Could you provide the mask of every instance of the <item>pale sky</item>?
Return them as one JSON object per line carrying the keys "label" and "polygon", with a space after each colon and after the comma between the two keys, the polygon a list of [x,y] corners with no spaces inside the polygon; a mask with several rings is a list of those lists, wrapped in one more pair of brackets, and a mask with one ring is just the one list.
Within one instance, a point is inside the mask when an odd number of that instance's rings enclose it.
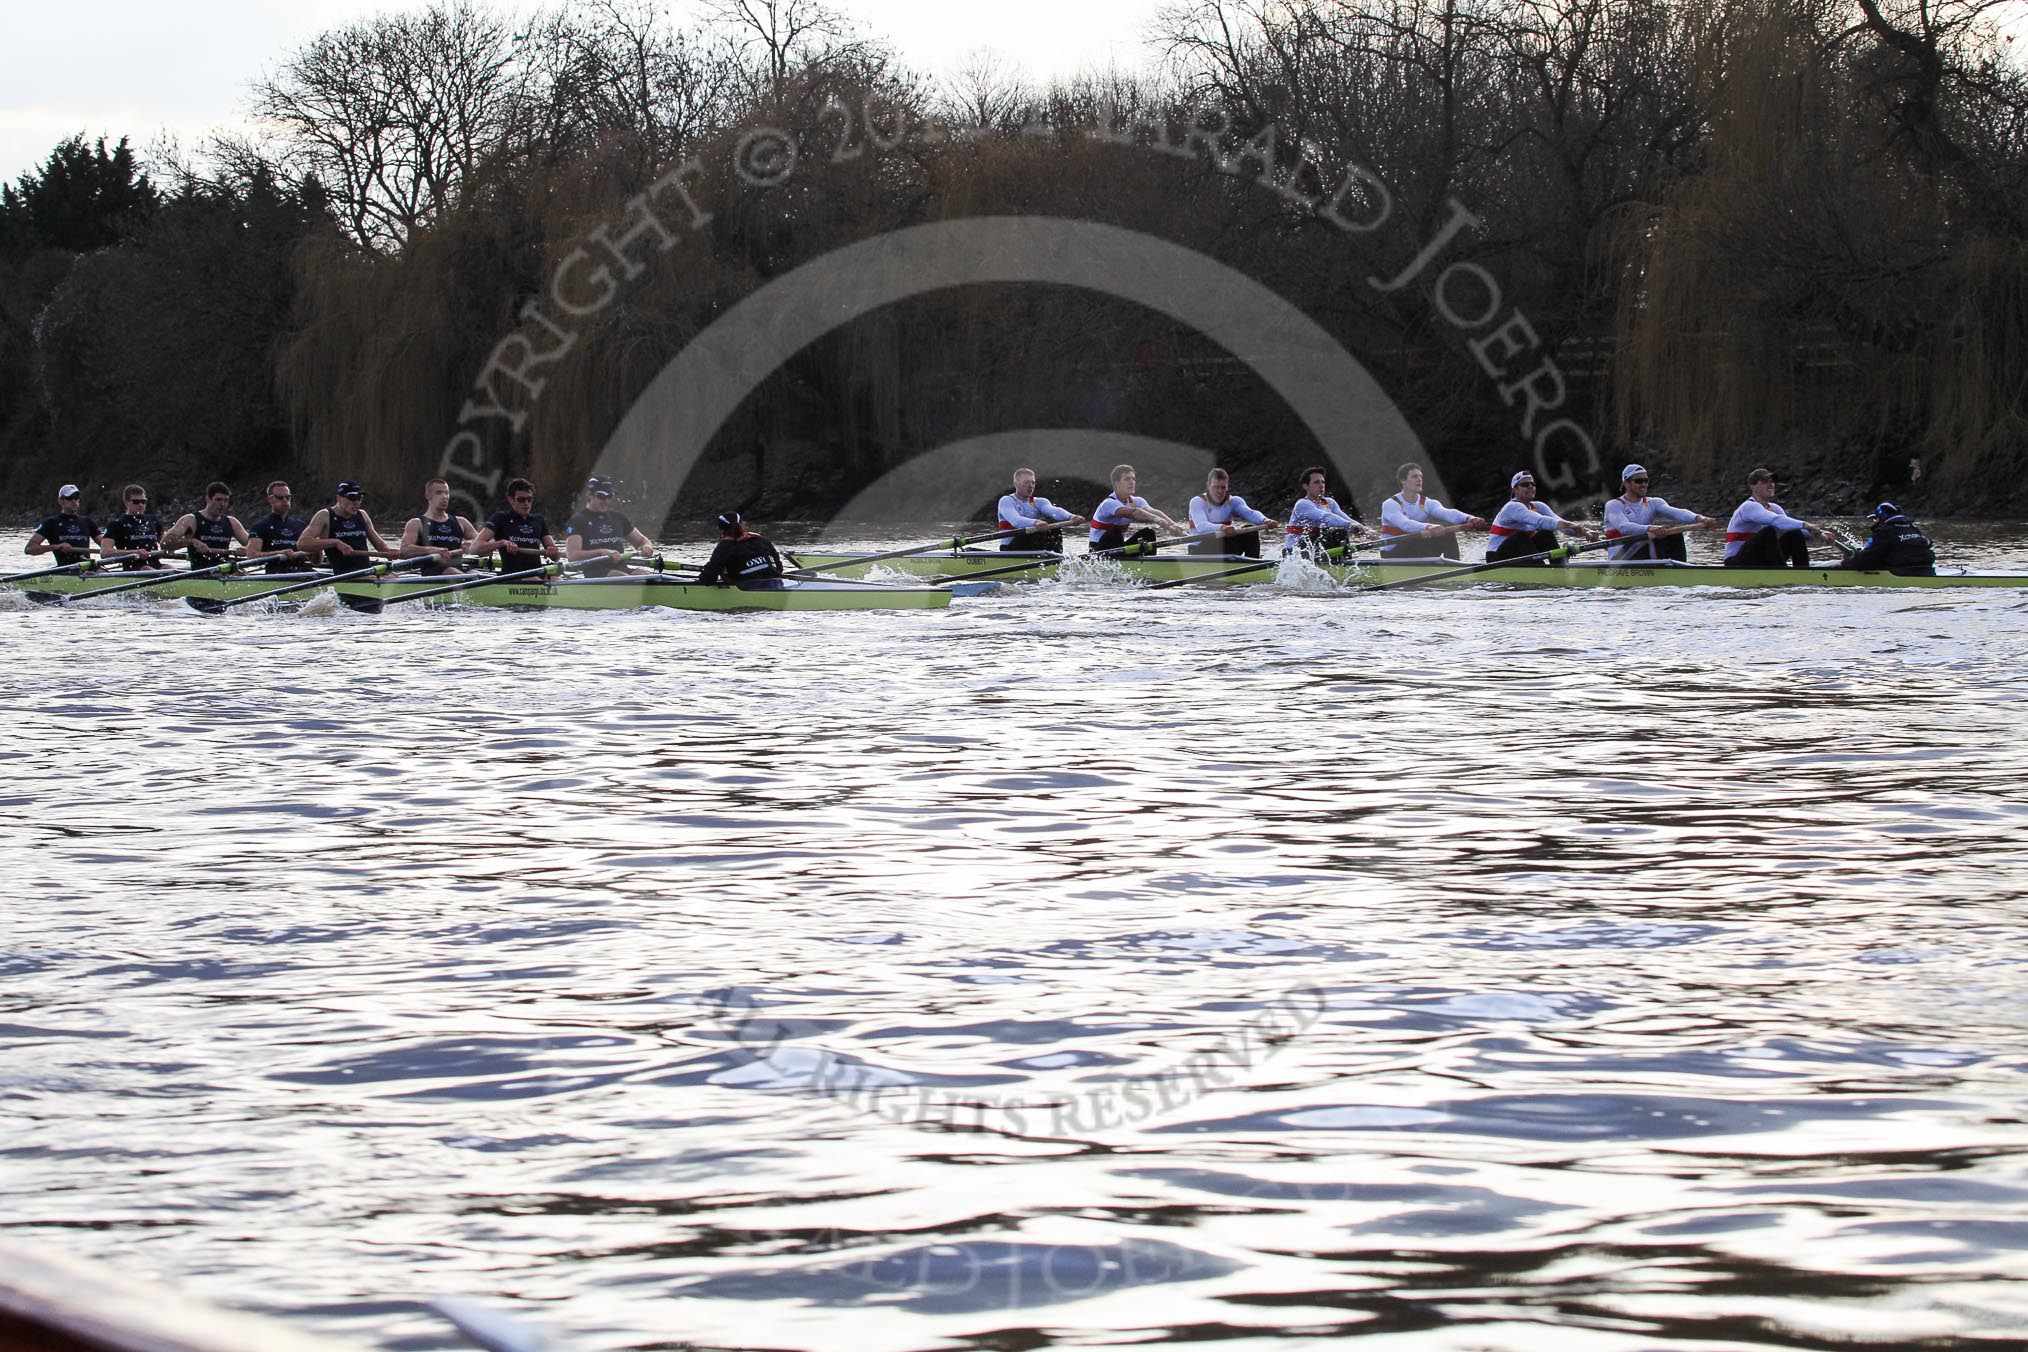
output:
{"label": "pale sky", "polygon": [[[0,10],[0,180],[9,182],[43,162],[58,141],[81,130],[90,137],[127,135],[144,152],[166,132],[192,148],[212,130],[235,122],[249,82],[319,32],[367,15],[413,7],[394,0],[208,0],[181,5],[152,0],[9,0]],[[1038,80],[1114,64],[1134,70],[1151,57],[1142,39],[1162,0],[831,0],[873,34],[892,42],[908,65],[934,77],[947,74],[978,46],[994,47]],[[671,7],[680,21],[695,18],[695,0],[675,0]],[[536,6],[521,0],[516,11]]]}

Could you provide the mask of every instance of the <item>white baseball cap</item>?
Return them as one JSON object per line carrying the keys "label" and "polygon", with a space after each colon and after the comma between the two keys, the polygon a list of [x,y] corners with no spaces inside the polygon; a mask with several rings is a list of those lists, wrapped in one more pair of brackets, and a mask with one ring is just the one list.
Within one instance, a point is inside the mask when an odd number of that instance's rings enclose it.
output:
{"label": "white baseball cap", "polygon": [[1622,483],[1638,475],[1645,475],[1649,472],[1645,467],[1638,464],[1630,464],[1623,468],[1620,478]]}
{"label": "white baseball cap", "polygon": [[59,499],[73,498],[80,496],[80,488],[74,484],[66,483],[59,488],[57,495]]}
{"label": "white baseball cap", "polygon": [[1510,488],[1518,486],[1524,483],[1533,484],[1534,480],[1531,471],[1523,470],[1515,473],[1510,480]]}

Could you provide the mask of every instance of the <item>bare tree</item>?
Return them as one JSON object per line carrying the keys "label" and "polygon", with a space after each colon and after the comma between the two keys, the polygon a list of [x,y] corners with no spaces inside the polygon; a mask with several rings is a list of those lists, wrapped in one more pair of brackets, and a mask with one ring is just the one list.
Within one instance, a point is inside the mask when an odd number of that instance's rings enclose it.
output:
{"label": "bare tree", "polygon": [[860,37],[851,18],[818,0],[705,0],[706,11],[725,28],[732,54],[749,73],[749,97],[759,100],[778,95],[787,87],[791,72],[803,67],[863,58],[877,53],[876,46]]}
{"label": "bare tree", "polygon": [[696,139],[727,124],[734,114],[730,104],[733,73],[723,52],[714,48],[705,34],[674,29],[660,0],[588,0],[539,15],[516,40],[524,69],[527,144],[550,156],[562,155],[604,135],[621,132],[646,147],[652,158],[667,159]]}
{"label": "bare tree", "polygon": [[955,125],[989,129],[1018,124],[1024,107],[1033,101],[1023,70],[995,49],[981,46],[967,53],[956,68],[943,80],[939,91],[946,114]]}
{"label": "bare tree", "polygon": [[[1873,46],[1857,58],[1864,89],[1887,118],[1893,139],[1930,183],[1958,194],[1990,227],[2017,238],[2028,235],[2028,216],[2019,197],[2019,181],[2003,183],[1992,166],[1966,149],[1960,127],[1992,123],[1995,114],[2017,116],[2028,109],[2028,95],[2019,70],[2001,55],[2005,43],[1995,22],[2002,13],[2021,10],[2020,0],[1857,0],[1857,19],[1837,40],[1868,36]],[[1968,118],[1962,115],[1966,105],[1989,105]]]}
{"label": "bare tree", "polygon": [[456,0],[412,13],[385,15],[329,31],[309,43],[253,88],[252,112],[272,126],[275,156],[292,173],[313,175],[332,192],[334,213],[357,242],[373,250],[397,250],[413,229],[434,219],[452,204],[479,161],[500,147],[518,94],[512,37],[503,18]]}

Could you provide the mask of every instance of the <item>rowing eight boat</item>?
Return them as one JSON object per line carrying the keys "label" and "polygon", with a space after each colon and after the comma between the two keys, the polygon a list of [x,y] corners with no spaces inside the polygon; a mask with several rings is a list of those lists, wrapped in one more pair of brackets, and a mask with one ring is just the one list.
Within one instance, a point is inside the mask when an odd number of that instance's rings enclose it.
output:
{"label": "rowing eight boat", "polygon": [[[575,577],[480,583],[422,604],[465,604],[536,609],[624,609],[649,606],[728,612],[749,611],[915,609],[947,607],[953,594],[943,587],[890,585],[860,581],[783,579],[745,586],[705,586],[670,576],[645,574],[593,579]],[[160,580],[147,591],[158,597],[218,601],[237,600],[293,583],[329,579],[329,572],[280,574],[250,573],[183,578],[180,570],[96,571],[81,575],[59,575],[11,584],[35,600],[69,599],[137,581]],[[393,575],[336,584],[340,599],[366,610],[409,593],[458,581],[461,575],[425,577]]]}
{"label": "rowing eight boat", "polygon": [[[1477,586],[1489,583],[1546,588],[1715,586],[1741,588],[1844,586],[1896,588],[2028,587],[2028,572],[1969,573],[1940,570],[1937,576],[1903,577],[1883,572],[1826,568],[1728,568],[1718,565],[1574,559],[1559,566],[1528,565],[1492,568],[1434,586]],[[861,575],[879,566],[921,577],[954,580],[1014,564],[1034,563],[1035,569],[1018,577],[1039,579],[1055,576],[1065,562],[1080,566],[1081,556],[997,550],[968,550],[888,559],[876,564],[855,553],[801,549],[794,553],[801,566],[844,576]],[[1253,561],[1242,557],[1177,554],[1143,558],[1097,560],[1097,565],[1142,581],[1203,581],[1216,585],[1243,585],[1275,579],[1275,560],[1270,556],[1261,570],[1231,578],[1212,578]],[[1459,568],[1457,561],[1437,560],[1359,562],[1328,565],[1326,570],[1339,582],[1356,585],[1403,581]]]}
{"label": "rowing eight boat", "polygon": [[[886,586],[878,583],[787,579],[769,583],[767,589],[703,586],[667,576],[637,575],[625,577],[481,584],[430,602],[550,609],[619,609],[647,606],[719,611],[937,608],[948,605],[952,594],[942,587]],[[1490,583],[1543,588],[1718,587],[2028,588],[2028,572],[1942,572],[1932,577],[1900,577],[1881,572],[1819,568],[1728,568],[1712,565],[1574,559],[1559,566],[1495,568],[1433,585],[1474,586]],[[239,573],[182,579],[180,570],[95,571],[4,583],[38,600],[76,597],[145,579],[161,579],[147,594],[225,601],[330,574]],[[798,549],[800,565],[844,578],[861,578],[876,568],[953,581],[1027,562],[1036,566],[1009,581],[1056,577],[1066,557],[1054,554],[976,549],[871,561],[863,554]],[[1275,564],[1234,577],[1215,577],[1253,561],[1241,557],[1177,554],[1084,562],[1070,555],[1071,564],[1113,569],[1133,580],[1202,582],[1222,586],[1273,581]],[[1333,580],[1356,586],[1417,578],[1459,567],[1450,560],[1366,562],[1328,565]],[[337,584],[341,597],[387,600],[457,578],[393,577]]]}

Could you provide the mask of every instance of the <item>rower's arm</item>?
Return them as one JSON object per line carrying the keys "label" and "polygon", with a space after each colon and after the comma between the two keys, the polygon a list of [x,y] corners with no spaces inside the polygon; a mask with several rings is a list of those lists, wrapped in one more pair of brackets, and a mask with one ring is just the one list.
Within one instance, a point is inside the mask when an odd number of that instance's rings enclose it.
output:
{"label": "rower's arm", "polygon": [[700,584],[711,585],[719,582],[724,571],[728,553],[726,543],[722,541],[715,548],[700,571],[697,579]]}
{"label": "rower's arm", "polygon": [[420,557],[442,552],[434,547],[421,544],[422,526],[422,518],[410,518],[403,529],[400,545],[399,556],[403,558]]}
{"label": "rower's arm", "polygon": [[654,545],[639,528],[633,528],[626,539],[638,550],[645,554],[652,554],[656,553]]}
{"label": "rower's arm", "polygon": [[[581,535],[573,532],[566,536],[564,548],[564,555],[567,560],[574,562],[581,560],[589,556],[591,552],[584,548]],[[607,551],[599,551],[602,555]]]}
{"label": "rower's arm", "polygon": [[329,509],[320,509],[312,517],[299,536],[296,547],[300,550],[311,553],[327,549],[338,550],[341,542],[323,535],[329,521]]}
{"label": "rower's arm", "polygon": [[295,544],[279,544],[272,548],[267,545],[265,539],[242,530],[241,534],[246,558],[250,560],[283,558],[300,552],[300,537]]}
{"label": "rower's arm", "polygon": [[194,518],[196,513],[190,513],[179,518],[163,533],[158,542],[158,548],[166,552],[182,546],[182,538],[186,532],[194,536],[195,531]]}
{"label": "rower's arm", "polygon": [[1869,538],[1866,544],[1839,562],[1838,567],[1845,569],[1879,569],[1885,567],[1885,560],[1890,545],[1889,541],[1876,535]]}
{"label": "rower's arm", "polygon": [[543,534],[541,544],[541,551],[552,561],[562,561],[562,555],[553,537],[548,534]]}
{"label": "rower's arm", "polygon": [[400,557],[397,551],[388,545],[375,528],[369,516],[363,510],[360,515],[364,530],[370,542],[384,558],[392,559]]}

